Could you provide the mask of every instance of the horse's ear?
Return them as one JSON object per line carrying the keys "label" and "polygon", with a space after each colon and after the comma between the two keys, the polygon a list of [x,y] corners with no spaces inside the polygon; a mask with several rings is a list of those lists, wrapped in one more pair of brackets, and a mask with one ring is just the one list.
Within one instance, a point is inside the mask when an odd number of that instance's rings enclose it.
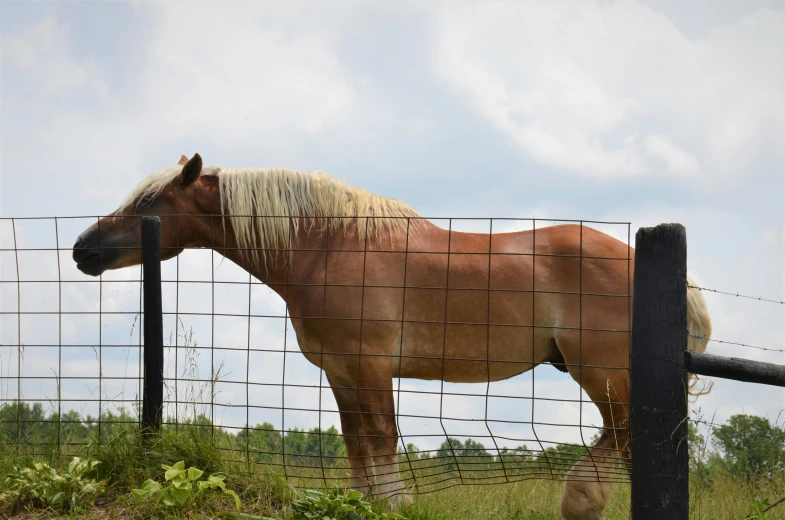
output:
{"label": "horse's ear", "polygon": [[191,159],[186,162],[180,175],[181,183],[184,186],[189,185],[197,180],[201,174],[202,166],[202,159],[197,152]]}
{"label": "horse's ear", "polygon": [[181,157],[178,163],[178,165],[185,166],[183,165],[187,164],[188,160],[187,156],[183,155],[181,155]]}

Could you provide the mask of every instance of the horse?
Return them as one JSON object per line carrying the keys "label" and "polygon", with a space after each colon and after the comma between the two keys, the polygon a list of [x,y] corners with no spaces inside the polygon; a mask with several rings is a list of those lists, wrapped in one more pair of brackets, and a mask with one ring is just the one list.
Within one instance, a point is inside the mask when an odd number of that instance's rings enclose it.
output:
{"label": "horse", "polygon": [[[629,361],[635,249],[609,235],[580,224],[560,224],[527,231],[483,234],[446,230],[419,216],[409,205],[350,186],[323,172],[310,173],[281,169],[229,169],[204,165],[198,153],[143,180],[114,212],[86,228],[72,247],[77,268],[89,276],[141,263],[141,215],[160,216],[162,261],[176,256],[186,248],[210,248],[234,262],[268,286],[284,300],[303,355],[325,373],[338,406],[350,470],[350,486],[396,507],[413,501],[399,474],[397,453],[398,435],[393,389],[394,377],[455,382],[487,382],[503,380],[548,363],[570,374],[597,406],[604,424],[598,441],[567,473],[560,508],[566,520],[598,519],[610,499],[609,468],[621,460],[629,470]],[[712,331],[705,300],[697,289],[688,288],[688,350],[703,353]]]}

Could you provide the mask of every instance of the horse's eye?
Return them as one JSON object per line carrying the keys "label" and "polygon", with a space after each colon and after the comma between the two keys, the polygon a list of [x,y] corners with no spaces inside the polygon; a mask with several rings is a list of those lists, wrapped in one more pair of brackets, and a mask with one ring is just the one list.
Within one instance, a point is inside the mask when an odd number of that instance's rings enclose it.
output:
{"label": "horse's eye", "polygon": [[138,205],[144,207],[149,207],[154,201],[154,200],[153,196],[148,194],[148,195],[143,196],[139,201]]}

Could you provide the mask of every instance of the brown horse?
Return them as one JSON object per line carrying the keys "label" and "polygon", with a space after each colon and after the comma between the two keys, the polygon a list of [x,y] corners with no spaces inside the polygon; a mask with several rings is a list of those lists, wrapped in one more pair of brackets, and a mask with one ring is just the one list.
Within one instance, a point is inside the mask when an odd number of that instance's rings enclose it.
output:
{"label": "brown horse", "polygon": [[[581,225],[560,225],[522,232],[485,234],[448,231],[420,218],[408,205],[346,186],[327,175],[280,170],[237,170],[203,167],[199,154],[144,180],[127,198],[120,208],[83,232],[74,245],[73,257],[81,271],[90,275],[141,263],[141,226],[137,215],[161,216],[163,259],[174,257],[185,248],[210,248],[235,262],[279,294],[286,302],[300,347],[307,359],[325,371],[339,408],[353,488],[398,502],[410,500],[398,473],[393,377],[461,382],[485,382],[506,379],[548,362],[569,372],[598,407],[605,426],[597,444],[568,474],[560,510],[566,519],[598,519],[609,499],[608,468],[618,460],[628,460],[629,349],[634,251],[618,239]],[[697,290],[688,291],[689,350],[704,351],[711,331],[704,299]]]}

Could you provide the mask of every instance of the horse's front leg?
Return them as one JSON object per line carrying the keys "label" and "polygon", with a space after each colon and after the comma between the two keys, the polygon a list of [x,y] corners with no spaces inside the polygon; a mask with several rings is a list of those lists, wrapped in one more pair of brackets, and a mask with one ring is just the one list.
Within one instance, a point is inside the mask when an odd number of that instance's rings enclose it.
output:
{"label": "horse's front leg", "polygon": [[[407,493],[399,473],[397,454],[398,435],[393,395],[391,359],[381,356],[361,357],[358,364],[347,368],[347,377],[328,376],[341,413],[342,428],[350,461],[352,485],[370,486],[370,494],[377,498],[388,499],[394,507],[402,503],[411,503],[411,498]],[[362,492],[366,489],[356,488]]]}
{"label": "horse's front leg", "polygon": [[340,414],[342,433],[346,448],[350,469],[350,487],[365,494],[369,492],[373,474],[372,468],[366,465],[361,448],[361,418],[359,402],[356,389],[349,380],[332,376],[328,373],[327,378],[333,392]]}
{"label": "horse's front leg", "polygon": [[411,504],[411,498],[406,492],[404,484],[399,473],[397,450],[398,434],[393,393],[392,370],[390,359],[382,357],[370,357],[362,360],[360,364],[358,395],[362,412],[362,420],[363,434],[361,438],[361,445],[364,452],[372,455],[374,477],[372,493],[378,497],[389,500],[394,507],[402,503]]}

